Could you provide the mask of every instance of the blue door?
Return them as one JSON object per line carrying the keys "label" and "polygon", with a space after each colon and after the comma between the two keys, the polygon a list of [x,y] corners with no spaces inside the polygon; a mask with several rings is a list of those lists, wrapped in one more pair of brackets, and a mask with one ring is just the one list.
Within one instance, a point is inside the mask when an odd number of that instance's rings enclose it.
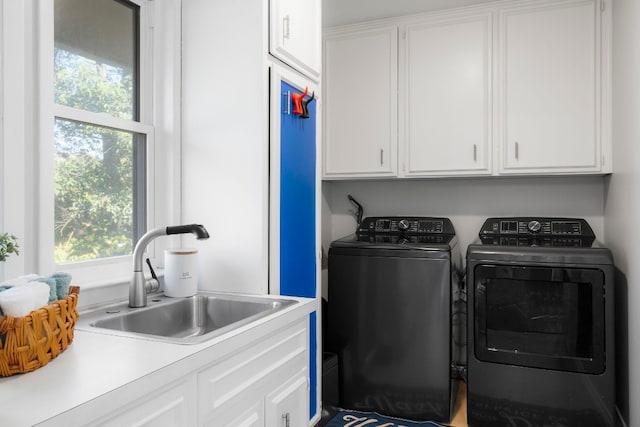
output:
{"label": "blue door", "polygon": [[[316,101],[310,101],[306,106],[305,114],[295,114],[296,110],[295,106],[281,109],[280,126],[281,131],[280,142],[280,294],[303,297],[316,298],[316,138]],[[316,415],[317,390],[317,353],[318,349],[316,329],[316,313],[312,312],[310,318],[310,419]],[[285,82],[281,82],[281,100],[289,102],[294,94],[301,95],[303,92]],[[309,101],[310,93],[304,99]]]}

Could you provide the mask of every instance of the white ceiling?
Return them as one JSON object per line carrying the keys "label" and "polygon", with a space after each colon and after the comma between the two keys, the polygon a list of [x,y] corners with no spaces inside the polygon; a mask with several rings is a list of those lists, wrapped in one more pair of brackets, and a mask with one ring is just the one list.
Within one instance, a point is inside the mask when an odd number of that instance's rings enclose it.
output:
{"label": "white ceiling", "polygon": [[322,0],[323,14],[323,27],[328,27],[385,18],[458,7],[482,3],[487,3],[496,0]]}

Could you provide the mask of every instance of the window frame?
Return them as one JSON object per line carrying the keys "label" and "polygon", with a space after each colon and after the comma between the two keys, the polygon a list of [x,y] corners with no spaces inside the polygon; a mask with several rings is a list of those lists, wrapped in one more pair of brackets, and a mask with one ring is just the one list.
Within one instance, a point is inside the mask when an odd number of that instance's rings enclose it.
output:
{"label": "window frame", "polygon": [[[157,197],[156,180],[157,146],[156,142],[153,103],[154,74],[153,17],[153,2],[148,0],[127,0],[140,7],[139,42],[139,120],[129,120],[117,118],[106,113],[97,113],[56,104],[54,98],[54,6],[52,0],[38,0],[38,42],[39,74],[37,80],[39,84],[39,133],[37,150],[38,154],[38,194],[37,239],[38,244],[36,266],[40,274],[61,270],[71,274],[75,283],[87,286],[100,285],[128,280],[132,273],[132,260],[130,255],[120,256],[60,264],[54,262],[54,149],[53,143],[54,133],[54,122],[56,118],[86,123],[144,135],[146,140],[146,219],[147,229],[155,228],[157,219],[155,213],[159,209],[166,209],[169,198]],[[147,249],[147,255],[156,266],[160,261],[157,255],[158,249],[156,244],[151,244]]]}

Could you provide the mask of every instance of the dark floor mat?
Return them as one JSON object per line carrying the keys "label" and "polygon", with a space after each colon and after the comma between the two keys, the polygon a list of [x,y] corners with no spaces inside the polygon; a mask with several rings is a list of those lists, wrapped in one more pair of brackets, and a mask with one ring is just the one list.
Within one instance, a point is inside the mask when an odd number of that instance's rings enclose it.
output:
{"label": "dark floor mat", "polygon": [[324,427],[445,427],[448,425],[430,421],[417,421],[407,420],[385,416],[372,412],[362,412],[345,410],[341,410],[328,421],[324,423]]}

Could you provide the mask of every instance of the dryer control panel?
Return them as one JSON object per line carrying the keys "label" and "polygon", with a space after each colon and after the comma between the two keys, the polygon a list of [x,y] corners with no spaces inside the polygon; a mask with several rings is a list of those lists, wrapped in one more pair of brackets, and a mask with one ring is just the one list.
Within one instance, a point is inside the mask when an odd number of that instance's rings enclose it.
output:
{"label": "dryer control panel", "polygon": [[535,235],[568,236],[595,237],[592,229],[584,219],[560,218],[534,217],[509,217],[505,218],[490,218],[486,220],[480,231],[480,235]]}
{"label": "dryer control panel", "polygon": [[589,225],[584,219],[572,218],[526,217],[501,217],[487,219],[480,230],[479,236],[483,244],[489,244],[507,246],[555,246],[590,247],[596,237]]}

